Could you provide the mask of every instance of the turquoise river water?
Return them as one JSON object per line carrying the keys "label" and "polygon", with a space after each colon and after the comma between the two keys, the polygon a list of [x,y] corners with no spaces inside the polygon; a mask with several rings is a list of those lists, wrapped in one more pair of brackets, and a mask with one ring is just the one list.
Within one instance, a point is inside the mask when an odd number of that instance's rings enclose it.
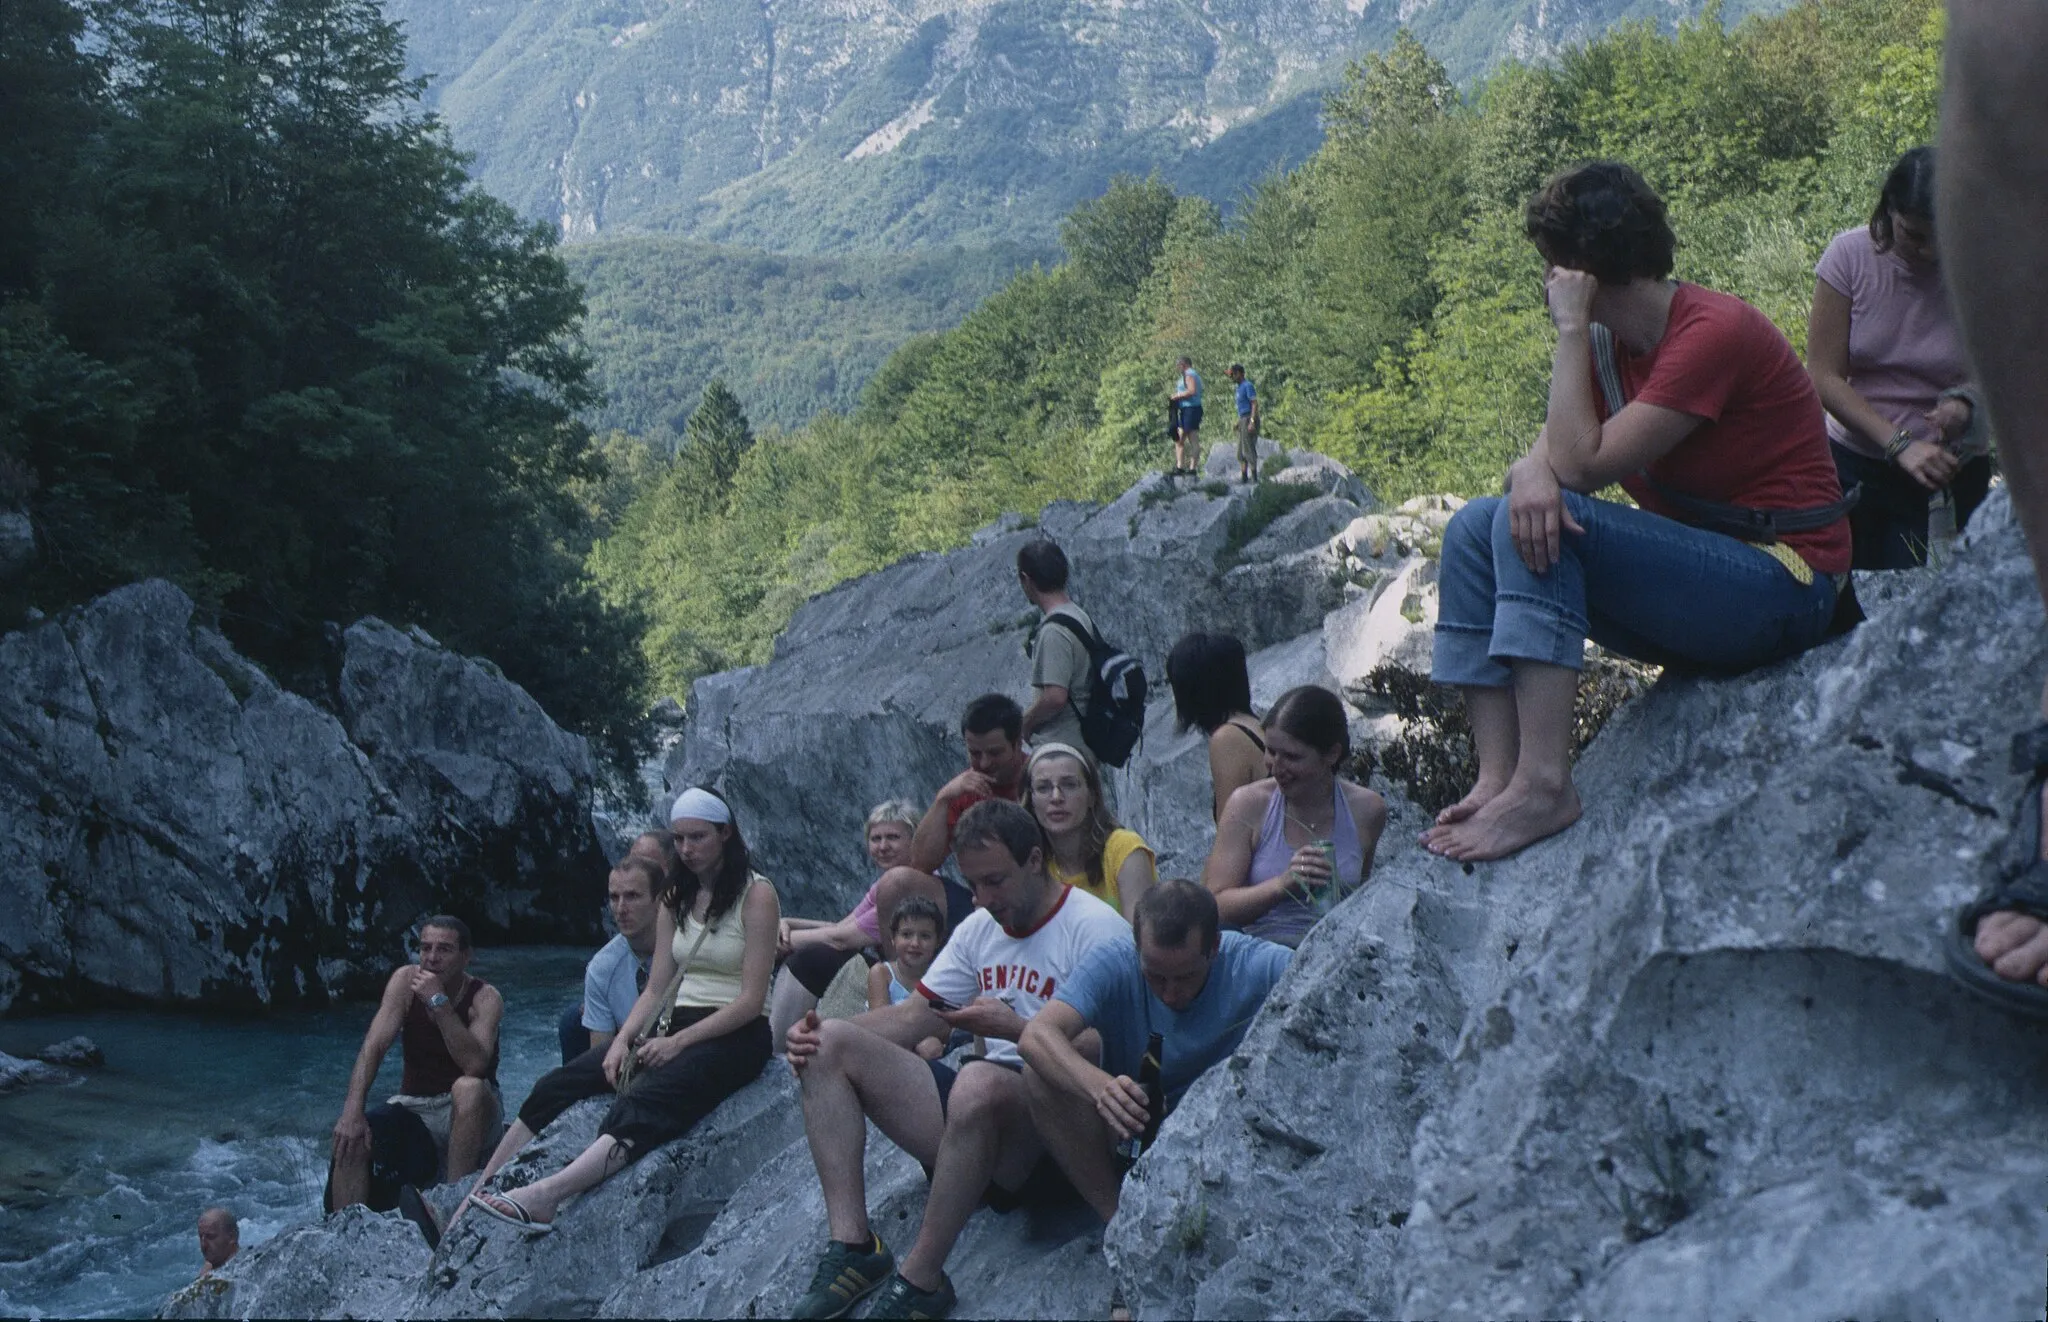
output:
{"label": "turquoise river water", "polygon": [[[149,1316],[168,1292],[191,1279],[201,1267],[193,1221],[206,1205],[221,1203],[239,1215],[244,1249],[320,1212],[328,1140],[357,1047],[375,1006],[354,1004],[330,1009],[231,1019],[134,1010],[0,1019],[0,1051],[24,1056],[73,1034],[92,1037],[106,1053],[106,1066],[69,1085],[34,1087],[0,1098],[0,1316],[61,1317]],[[509,1003],[501,1044],[500,1081],[508,1110],[517,1106],[540,1074],[560,1061],[555,1025],[562,1009],[580,994],[584,949],[526,948],[480,951],[471,970],[498,985]],[[382,1070],[373,1099],[397,1090],[396,1050]]]}

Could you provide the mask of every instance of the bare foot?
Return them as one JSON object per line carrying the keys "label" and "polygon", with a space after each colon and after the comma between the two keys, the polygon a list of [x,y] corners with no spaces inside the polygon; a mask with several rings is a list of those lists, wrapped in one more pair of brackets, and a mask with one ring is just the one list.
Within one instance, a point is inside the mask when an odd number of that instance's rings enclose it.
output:
{"label": "bare foot", "polygon": [[2011,911],[2002,911],[1986,915],[1977,923],[1974,948],[1998,977],[2011,981],[2048,983],[2048,925],[2027,914]]}
{"label": "bare foot", "polygon": [[[1977,924],[1974,945],[1978,954],[1999,977],[2016,982],[2038,982],[2048,986],[2048,926],[2033,916],[2015,911],[1999,911],[1985,915]],[[2044,785],[2042,792],[2043,821],[2048,821],[2048,785]],[[2041,846],[2042,858],[2048,858],[2048,832],[2044,832]]]}
{"label": "bare foot", "polygon": [[[1497,781],[1482,775],[1462,799],[1441,811],[1434,820],[1435,827],[1447,826],[1467,819],[1503,792],[1508,782],[1505,776]],[[1435,831],[1424,831],[1422,839],[1426,845]]]}
{"label": "bare foot", "polygon": [[1582,808],[1574,787],[1568,782],[1556,791],[1543,792],[1512,785],[1477,810],[1466,820],[1433,830],[1425,844],[1433,853],[1464,863],[1499,859],[1566,829],[1580,818]]}

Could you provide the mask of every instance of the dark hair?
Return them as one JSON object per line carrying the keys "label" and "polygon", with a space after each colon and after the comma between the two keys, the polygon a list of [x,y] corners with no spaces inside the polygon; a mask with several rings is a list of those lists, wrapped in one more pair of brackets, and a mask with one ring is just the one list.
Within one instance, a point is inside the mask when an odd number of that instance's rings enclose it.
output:
{"label": "dark hair", "polygon": [[1180,729],[1199,728],[1206,734],[1213,733],[1237,713],[1252,713],[1246,652],[1240,639],[1230,634],[1193,632],[1178,641],[1167,658],[1166,669]]}
{"label": "dark hair", "polygon": [[1316,685],[1305,685],[1289,690],[1278,699],[1266,716],[1263,725],[1269,732],[1276,729],[1323,753],[1336,751],[1341,759],[1350,753],[1348,723],[1341,699],[1329,690]]}
{"label": "dark hair", "polygon": [[1869,231],[1878,252],[1889,252],[1894,243],[1892,213],[1915,219],[1932,219],[1935,214],[1935,160],[1933,147],[1924,145],[1910,149],[1900,156],[1887,175],[1869,223]]}
{"label": "dark hair", "polygon": [[924,895],[910,895],[901,900],[897,905],[892,915],[889,929],[892,935],[907,920],[923,920],[931,923],[936,934],[943,940],[947,933],[946,915],[937,903]]}
{"label": "dark hair", "polygon": [[1243,363],[1233,363],[1228,367],[1228,372],[1244,374],[1245,370]]}
{"label": "dark hair", "polygon": [[998,693],[989,693],[972,700],[964,710],[961,722],[961,734],[986,734],[1001,728],[1013,745],[1021,744],[1023,712],[1015,700],[1007,695]]}
{"label": "dark hair", "polygon": [[970,807],[961,817],[954,833],[954,851],[1000,844],[1017,864],[1026,864],[1033,849],[1041,851],[1041,856],[1048,852],[1043,830],[1035,816],[1017,803],[996,799],[986,799]]}
{"label": "dark hair", "polygon": [[[705,920],[707,925],[715,923],[737,903],[746,891],[752,872],[749,851],[736,818],[725,826],[727,835],[722,849],[718,874],[712,881],[712,893]],[[671,910],[679,926],[694,907],[703,880],[679,858],[670,886],[661,899]],[[730,809],[730,803],[706,787],[697,787],[703,789]]]}
{"label": "dark hair", "polygon": [[1069,564],[1066,556],[1057,543],[1048,538],[1040,537],[1019,548],[1016,562],[1018,571],[1028,577],[1033,585],[1042,591],[1062,591],[1067,587],[1069,579]]}
{"label": "dark hair", "polygon": [[421,920],[417,925],[417,929],[422,932],[430,926],[453,932],[457,938],[459,950],[468,951],[472,949],[472,937],[470,928],[461,918],[448,914],[435,914]]}
{"label": "dark hair", "polygon": [[626,874],[640,879],[645,883],[650,899],[663,894],[672,884],[670,875],[658,864],[643,856],[628,854],[610,869],[612,874]]}
{"label": "dark hair", "polygon": [[1554,174],[1526,205],[1525,232],[1551,264],[1592,273],[1601,283],[1619,285],[1636,278],[1664,279],[1673,268],[1676,240],[1667,219],[1665,206],[1636,170],[1619,161],[1591,161]]}
{"label": "dark hair", "polygon": [[1183,877],[1161,881],[1140,896],[1133,915],[1133,936],[1142,948],[1148,933],[1153,944],[1174,947],[1184,946],[1190,932],[1199,933],[1203,951],[1214,952],[1219,946],[1220,915],[1215,896],[1204,887]]}
{"label": "dark hair", "polygon": [[1192,361],[1189,356],[1183,355],[1176,359],[1176,365],[1180,367],[1187,368],[1192,367]]}

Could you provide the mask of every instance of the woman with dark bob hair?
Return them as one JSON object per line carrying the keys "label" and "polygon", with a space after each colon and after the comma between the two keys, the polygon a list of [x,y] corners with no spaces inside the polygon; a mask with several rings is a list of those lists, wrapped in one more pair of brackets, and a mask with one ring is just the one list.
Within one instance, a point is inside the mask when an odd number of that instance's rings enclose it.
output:
{"label": "woman with dark bob hair", "polygon": [[[1431,851],[1465,862],[1499,858],[1570,826],[1581,812],[1570,769],[1573,708],[1586,638],[1635,659],[1699,670],[1739,672],[1800,653],[1830,635],[1851,560],[1847,511],[1813,384],[1787,340],[1761,312],[1730,296],[1669,279],[1676,244],[1661,201],[1632,167],[1593,161],[1554,176],[1528,205],[1524,229],[1546,261],[1547,305],[1557,332],[1546,420],[1530,452],[1508,469],[1508,495],[1473,500],[1452,518],[1443,543],[1432,678],[1463,691],[1479,764],[1476,784],[1421,837]],[[1589,494],[1618,481],[1641,508],[1594,499]]]}
{"label": "woman with dark bob hair", "polygon": [[1180,730],[1199,728],[1207,738],[1212,785],[1212,818],[1217,821],[1234,790],[1266,776],[1266,746],[1252,707],[1247,661],[1242,642],[1233,635],[1198,632],[1185,635],[1167,656],[1166,670]]}
{"label": "woman with dark bob hair", "polygon": [[[712,791],[694,787],[680,794],[670,813],[679,864],[657,910],[655,946],[647,986],[608,1047],[595,1048],[540,1079],[475,1184],[464,1207],[533,1232],[549,1230],[562,1201],[597,1185],[662,1143],[680,1137],[730,1095],[759,1075],[770,1057],[769,1028],[764,1012],[777,946],[780,912],[774,886],[752,870],[746,845],[728,804]],[[515,1190],[488,1190],[487,1185],[505,1163],[576,1101],[617,1092],[592,1144],[560,1170]],[[635,1041],[672,1007],[666,1034]],[[631,1054],[637,1069],[626,1088],[619,1089],[620,1072]]]}
{"label": "woman with dark bob hair", "polygon": [[1343,779],[1336,774],[1350,751],[1346,713],[1336,694],[1316,686],[1302,686],[1285,692],[1266,715],[1264,726],[1270,775],[1233,791],[1223,810],[1214,845],[1202,871],[1202,883],[1216,895],[1222,924],[1294,948],[1316,920],[1369,876],[1375,848],[1387,818],[1386,804],[1378,793]]}
{"label": "woman with dark bob hair", "polygon": [[1835,235],[1818,264],[1808,334],[1808,367],[1823,404],[1835,462],[1845,486],[1861,486],[1861,497],[1850,515],[1855,569],[1906,569],[1926,562],[1930,548],[1930,498],[1951,504],[1954,528],[1962,527],[1987,494],[1991,471],[1987,436],[1950,309],[1934,240],[1934,149],[1922,145],[1905,152],[1888,173],[1869,223]]}

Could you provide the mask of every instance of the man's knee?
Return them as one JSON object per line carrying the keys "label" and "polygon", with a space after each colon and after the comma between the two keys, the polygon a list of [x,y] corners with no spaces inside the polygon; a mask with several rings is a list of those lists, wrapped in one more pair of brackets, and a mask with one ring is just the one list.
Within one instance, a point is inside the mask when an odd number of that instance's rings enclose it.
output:
{"label": "man's knee", "polygon": [[946,1110],[948,1127],[998,1126],[1021,1118],[1026,1112],[1026,1085],[1022,1076],[1001,1066],[984,1065],[976,1068],[962,1069],[949,1095]]}
{"label": "man's knee", "polygon": [[484,1114],[494,1103],[491,1087],[484,1079],[464,1075],[454,1082],[450,1089],[451,1111],[455,1115],[471,1116]]}
{"label": "man's knee", "polygon": [[886,933],[895,910],[902,900],[912,895],[921,895],[938,903],[943,910],[945,906],[944,883],[937,877],[912,868],[899,866],[885,871],[876,883],[876,898],[877,916],[882,930]]}
{"label": "man's knee", "polygon": [[1471,500],[1453,514],[1445,529],[1442,546],[1443,553],[1449,555],[1462,551],[1475,552],[1489,556],[1496,517],[1505,518],[1507,514],[1507,501],[1499,497],[1484,497]]}

